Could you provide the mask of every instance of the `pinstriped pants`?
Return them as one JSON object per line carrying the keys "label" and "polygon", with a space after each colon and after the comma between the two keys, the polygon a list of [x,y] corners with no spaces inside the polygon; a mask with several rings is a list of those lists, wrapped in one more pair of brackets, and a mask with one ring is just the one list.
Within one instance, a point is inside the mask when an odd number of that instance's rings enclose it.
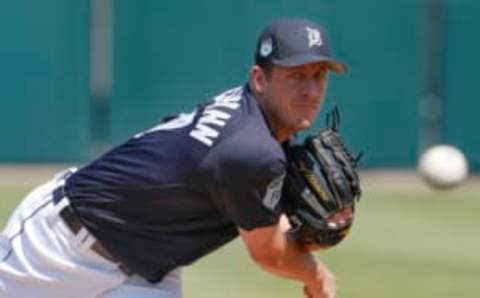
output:
{"label": "pinstriped pants", "polygon": [[181,285],[180,268],[173,271],[159,284],[150,284],[137,275],[127,276],[119,269],[117,264],[105,259],[89,248],[96,239],[84,228],[76,235],[70,230],[59,215],[60,210],[68,203],[67,199],[58,204],[53,204],[52,197],[52,191],[65,182],[61,172],[51,180],[35,189],[23,200],[10,217],[4,230],[0,236],[0,298],[66,298],[125,298],[129,297],[144,298],[154,297],[165,298],[181,298]]}

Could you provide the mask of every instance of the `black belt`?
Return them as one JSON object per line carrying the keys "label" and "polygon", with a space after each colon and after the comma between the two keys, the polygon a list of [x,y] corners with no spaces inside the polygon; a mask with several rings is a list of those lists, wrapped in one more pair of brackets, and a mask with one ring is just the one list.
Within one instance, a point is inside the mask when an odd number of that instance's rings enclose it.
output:
{"label": "black belt", "polygon": [[[68,203],[59,213],[60,217],[62,218],[66,225],[71,231],[75,236],[79,233],[82,228],[86,229],[83,224],[79,218],[74,212],[73,208]],[[93,244],[89,247],[94,251],[101,256],[110,261],[119,264],[119,268],[124,274],[129,275],[133,273],[115,257],[96,239]],[[53,201],[55,205],[59,203],[62,199],[67,199],[63,186],[58,186],[53,192]]]}

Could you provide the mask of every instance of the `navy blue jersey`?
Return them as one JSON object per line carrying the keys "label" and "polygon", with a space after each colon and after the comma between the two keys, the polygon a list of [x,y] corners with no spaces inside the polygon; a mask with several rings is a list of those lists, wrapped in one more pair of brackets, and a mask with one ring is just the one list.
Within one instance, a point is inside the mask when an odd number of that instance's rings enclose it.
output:
{"label": "navy blue jersey", "polygon": [[92,234],[97,237],[106,248],[130,269],[152,282],[160,281],[172,268],[189,264],[238,236],[238,227],[248,230],[277,223],[279,216],[278,204],[285,171],[285,157],[280,145],[274,138],[254,96],[247,86],[229,90],[217,96],[212,100],[199,106],[191,114],[181,114],[145,132],[138,134],[78,171],[67,179],[65,190],[76,213]]}

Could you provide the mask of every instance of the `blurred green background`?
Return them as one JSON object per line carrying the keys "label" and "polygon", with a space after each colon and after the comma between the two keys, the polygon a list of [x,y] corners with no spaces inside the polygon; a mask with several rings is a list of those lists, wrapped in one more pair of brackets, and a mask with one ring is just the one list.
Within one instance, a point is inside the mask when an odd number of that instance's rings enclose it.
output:
{"label": "blurred green background", "polygon": [[[351,236],[337,247],[317,254],[337,276],[339,298],[406,298],[476,298],[480,292],[478,278],[480,271],[478,220],[480,180],[472,181],[453,191],[442,192],[429,189],[414,175],[373,172],[362,173],[365,192],[359,205],[356,222]],[[183,270],[185,298],[283,298],[302,297],[301,284],[276,278],[260,270],[249,258],[242,244],[237,240]],[[0,227],[2,227],[9,213],[23,196],[38,182],[48,180],[52,171],[25,167],[19,170],[0,171],[1,182],[0,187]],[[29,177],[30,181],[21,180],[23,176]]]}
{"label": "blurred green background", "polygon": [[[350,66],[350,72],[344,76],[332,76],[326,109],[338,104],[343,114],[343,132],[353,148],[363,148],[367,153],[361,166],[371,168],[381,167],[408,168],[415,166],[418,155],[425,147],[435,143],[450,143],[465,151],[473,170],[480,170],[480,136],[476,119],[480,104],[476,88],[480,79],[480,42],[475,38],[480,19],[476,17],[480,2],[471,0],[374,0],[352,1],[300,0],[251,0],[235,1],[205,0],[191,1],[121,0],[37,1],[0,2],[0,99],[2,103],[0,122],[2,141],[0,148],[0,162],[85,162],[133,134],[153,126],[165,115],[191,109],[198,103],[226,89],[245,82],[252,61],[256,38],[265,25],[277,17],[298,16],[309,18],[327,26],[336,55]],[[315,126],[322,126],[325,120],[322,114]]]}

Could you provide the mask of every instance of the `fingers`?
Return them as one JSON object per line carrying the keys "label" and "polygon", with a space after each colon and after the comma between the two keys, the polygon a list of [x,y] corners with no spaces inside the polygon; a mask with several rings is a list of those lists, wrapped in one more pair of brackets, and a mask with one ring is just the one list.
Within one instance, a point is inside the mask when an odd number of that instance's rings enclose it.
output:
{"label": "fingers", "polygon": [[313,298],[313,297],[309,292],[307,286],[304,286],[303,291],[304,289],[304,294],[306,298]]}
{"label": "fingers", "polygon": [[306,284],[305,283],[304,290],[305,297],[310,298],[336,298],[336,285],[334,276],[328,271],[324,271],[321,279],[317,279]]}
{"label": "fingers", "polygon": [[317,293],[311,293],[309,289],[305,286],[304,289],[304,294],[306,298],[335,298],[335,291],[328,290],[326,291],[321,291]]}

